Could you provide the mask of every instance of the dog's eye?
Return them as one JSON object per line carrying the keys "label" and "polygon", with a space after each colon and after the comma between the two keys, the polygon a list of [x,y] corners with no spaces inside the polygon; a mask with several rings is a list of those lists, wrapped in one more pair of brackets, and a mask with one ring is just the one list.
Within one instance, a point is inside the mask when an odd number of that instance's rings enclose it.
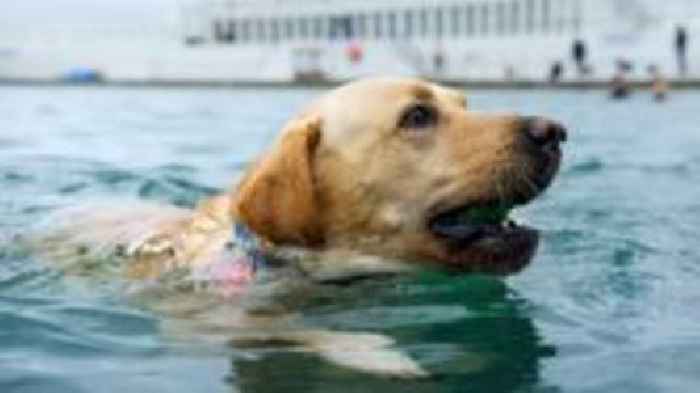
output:
{"label": "dog's eye", "polygon": [[409,108],[402,116],[399,122],[399,128],[425,128],[433,126],[437,123],[438,116],[436,110],[428,105],[419,104]]}

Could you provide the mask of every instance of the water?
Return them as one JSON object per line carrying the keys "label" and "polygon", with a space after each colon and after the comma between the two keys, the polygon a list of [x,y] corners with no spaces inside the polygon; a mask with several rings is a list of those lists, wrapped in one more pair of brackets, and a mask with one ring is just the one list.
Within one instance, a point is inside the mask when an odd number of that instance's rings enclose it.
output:
{"label": "water", "polygon": [[[700,115],[696,92],[676,92],[668,103],[656,105],[644,94],[624,103],[611,103],[600,92],[475,92],[470,95],[472,107],[479,110],[507,110],[552,116],[568,124],[571,134],[561,175],[550,191],[521,214],[544,231],[542,247],[533,264],[525,272],[505,280],[476,277],[449,277],[438,274],[389,281],[369,282],[328,290],[301,308],[306,324],[340,330],[382,333],[396,338],[398,347],[415,358],[436,377],[423,381],[400,381],[370,376],[332,366],[311,354],[275,350],[245,351],[200,340],[176,340],[162,332],[173,318],[122,295],[109,280],[71,277],[11,245],[0,248],[0,392],[224,391],[260,392],[355,391],[417,392],[692,392],[700,382],[700,253],[696,228],[700,227]],[[285,119],[319,93],[315,91],[129,90],[54,88],[4,88],[0,93],[0,236],[8,238],[42,219],[55,205],[98,199],[135,197],[187,206],[234,183],[244,165],[263,149]]]}

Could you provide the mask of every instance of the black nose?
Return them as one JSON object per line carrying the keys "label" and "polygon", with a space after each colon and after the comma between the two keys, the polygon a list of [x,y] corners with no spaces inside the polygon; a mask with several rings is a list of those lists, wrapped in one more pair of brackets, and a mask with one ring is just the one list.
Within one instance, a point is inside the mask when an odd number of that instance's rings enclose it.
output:
{"label": "black nose", "polygon": [[528,138],[537,145],[543,147],[547,146],[556,147],[561,143],[567,141],[567,132],[564,126],[556,122],[540,117],[528,117],[523,119],[523,130]]}

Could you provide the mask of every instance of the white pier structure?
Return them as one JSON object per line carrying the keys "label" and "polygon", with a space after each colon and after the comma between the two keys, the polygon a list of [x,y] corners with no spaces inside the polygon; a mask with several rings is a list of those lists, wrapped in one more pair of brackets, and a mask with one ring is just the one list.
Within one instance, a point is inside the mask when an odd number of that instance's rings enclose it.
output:
{"label": "white pier structure", "polygon": [[578,79],[572,56],[572,43],[578,39],[585,43],[590,79],[610,79],[617,60],[622,59],[634,65],[633,76],[646,77],[646,68],[654,63],[667,75],[675,75],[674,35],[678,25],[684,26],[688,33],[690,75],[700,75],[700,56],[693,58],[694,48],[700,48],[700,2],[694,0],[462,0],[180,0],[162,13],[169,16],[119,28],[106,29],[98,27],[77,30],[67,26],[28,26],[25,32],[0,33],[0,78],[54,78],[74,67],[91,67],[99,70],[110,80],[278,81],[319,78],[341,80],[376,74],[409,75],[466,80],[545,79],[553,62],[563,62],[565,79]]}

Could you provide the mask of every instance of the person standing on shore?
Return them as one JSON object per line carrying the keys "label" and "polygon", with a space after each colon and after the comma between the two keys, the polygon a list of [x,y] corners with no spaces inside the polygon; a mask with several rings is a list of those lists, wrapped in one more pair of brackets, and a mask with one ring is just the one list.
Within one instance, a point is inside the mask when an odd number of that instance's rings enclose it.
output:
{"label": "person standing on shore", "polygon": [[555,61],[551,66],[549,76],[549,80],[551,84],[556,84],[561,80],[564,70],[564,69],[563,65],[561,61]]}
{"label": "person standing on shore", "polygon": [[626,78],[626,71],[624,66],[623,68],[622,62],[618,61],[617,66],[617,70],[610,82],[610,98],[618,100],[628,98],[631,93],[631,87],[629,83]]}
{"label": "person standing on shore", "polygon": [[688,64],[687,63],[687,50],[688,38],[686,29],[680,25],[676,27],[675,42],[675,47],[678,66],[679,74],[684,77],[687,73]]}
{"label": "person standing on shore", "polygon": [[442,75],[445,65],[445,56],[441,48],[437,48],[433,55],[433,61],[434,73],[437,75]]}
{"label": "person standing on shore", "polygon": [[576,64],[579,75],[581,77],[585,76],[587,72],[586,60],[587,56],[587,50],[585,42],[581,39],[577,39],[573,41],[572,52],[572,56]]}
{"label": "person standing on shore", "polygon": [[651,89],[653,97],[656,102],[662,102],[666,100],[670,89],[669,83],[666,80],[657,66],[651,65],[649,68],[649,72],[651,75]]}

